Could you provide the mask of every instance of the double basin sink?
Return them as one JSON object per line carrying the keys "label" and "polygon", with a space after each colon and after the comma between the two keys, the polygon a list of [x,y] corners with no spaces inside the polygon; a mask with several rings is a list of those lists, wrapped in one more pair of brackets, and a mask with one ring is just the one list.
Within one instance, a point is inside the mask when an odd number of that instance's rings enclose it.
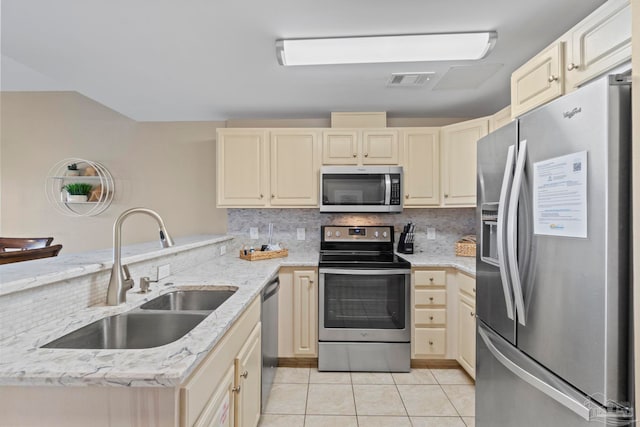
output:
{"label": "double basin sink", "polygon": [[140,349],[156,347],[171,343],[183,337],[236,292],[237,288],[229,287],[216,287],[208,290],[177,290],[159,296],[145,303],[138,309],[101,319],[76,330],[41,347],[43,348],[94,349]]}

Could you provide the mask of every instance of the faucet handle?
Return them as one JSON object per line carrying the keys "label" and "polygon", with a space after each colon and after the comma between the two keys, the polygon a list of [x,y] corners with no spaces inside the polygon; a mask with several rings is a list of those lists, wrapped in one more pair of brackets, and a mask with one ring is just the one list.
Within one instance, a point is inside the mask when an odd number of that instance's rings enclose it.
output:
{"label": "faucet handle", "polygon": [[124,279],[127,280],[131,280],[131,276],[129,270],[128,265],[122,265],[122,269],[124,274]]}

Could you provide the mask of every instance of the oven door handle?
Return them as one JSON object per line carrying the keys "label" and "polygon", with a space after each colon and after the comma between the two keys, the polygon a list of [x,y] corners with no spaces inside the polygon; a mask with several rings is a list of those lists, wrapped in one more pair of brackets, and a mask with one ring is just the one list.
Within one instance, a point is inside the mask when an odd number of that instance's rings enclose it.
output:
{"label": "oven door handle", "polygon": [[411,269],[355,269],[333,268],[319,268],[319,274],[330,274],[353,275],[391,275],[402,274],[402,275],[411,273]]}

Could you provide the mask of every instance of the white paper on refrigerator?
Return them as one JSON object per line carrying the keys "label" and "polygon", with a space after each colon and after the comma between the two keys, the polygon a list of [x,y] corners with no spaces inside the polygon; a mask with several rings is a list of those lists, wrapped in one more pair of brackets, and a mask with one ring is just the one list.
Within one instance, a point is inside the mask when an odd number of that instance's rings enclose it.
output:
{"label": "white paper on refrigerator", "polygon": [[583,151],[534,163],[533,168],[533,200],[534,234],[567,237],[587,238],[587,151]]}

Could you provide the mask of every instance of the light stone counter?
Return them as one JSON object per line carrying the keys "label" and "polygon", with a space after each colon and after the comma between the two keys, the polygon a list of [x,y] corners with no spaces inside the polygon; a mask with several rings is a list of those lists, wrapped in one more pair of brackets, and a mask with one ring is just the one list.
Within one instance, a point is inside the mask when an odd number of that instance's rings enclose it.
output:
{"label": "light stone counter", "polygon": [[[210,260],[195,268],[172,275],[153,285],[150,294],[135,293],[136,288],[128,293],[127,303],[116,307],[100,305],[81,310],[59,321],[40,326],[0,342],[0,385],[116,386],[133,387],[176,387],[184,381],[241,315],[281,266],[318,266],[318,251],[308,245],[291,247],[287,258],[251,262],[239,259],[234,249],[225,255]],[[157,348],[130,350],[41,349],[42,345],[101,318],[135,309],[145,302],[159,295],[181,287],[199,288],[216,285],[235,286],[238,291],[184,337],[172,343]],[[453,267],[475,276],[475,258],[418,254],[403,256],[417,267]],[[3,286],[34,285],[41,284],[46,280],[40,277],[28,278],[16,274],[2,277]],[[50,280],[56,273],[43,267],[42,273]],[[76,271],[61,274],[81,274]],[[91,265],[92,269],[106,267]],[[145,257],[147,254],[133,256]],[[83,268],[79,261],[78,268]]]}

